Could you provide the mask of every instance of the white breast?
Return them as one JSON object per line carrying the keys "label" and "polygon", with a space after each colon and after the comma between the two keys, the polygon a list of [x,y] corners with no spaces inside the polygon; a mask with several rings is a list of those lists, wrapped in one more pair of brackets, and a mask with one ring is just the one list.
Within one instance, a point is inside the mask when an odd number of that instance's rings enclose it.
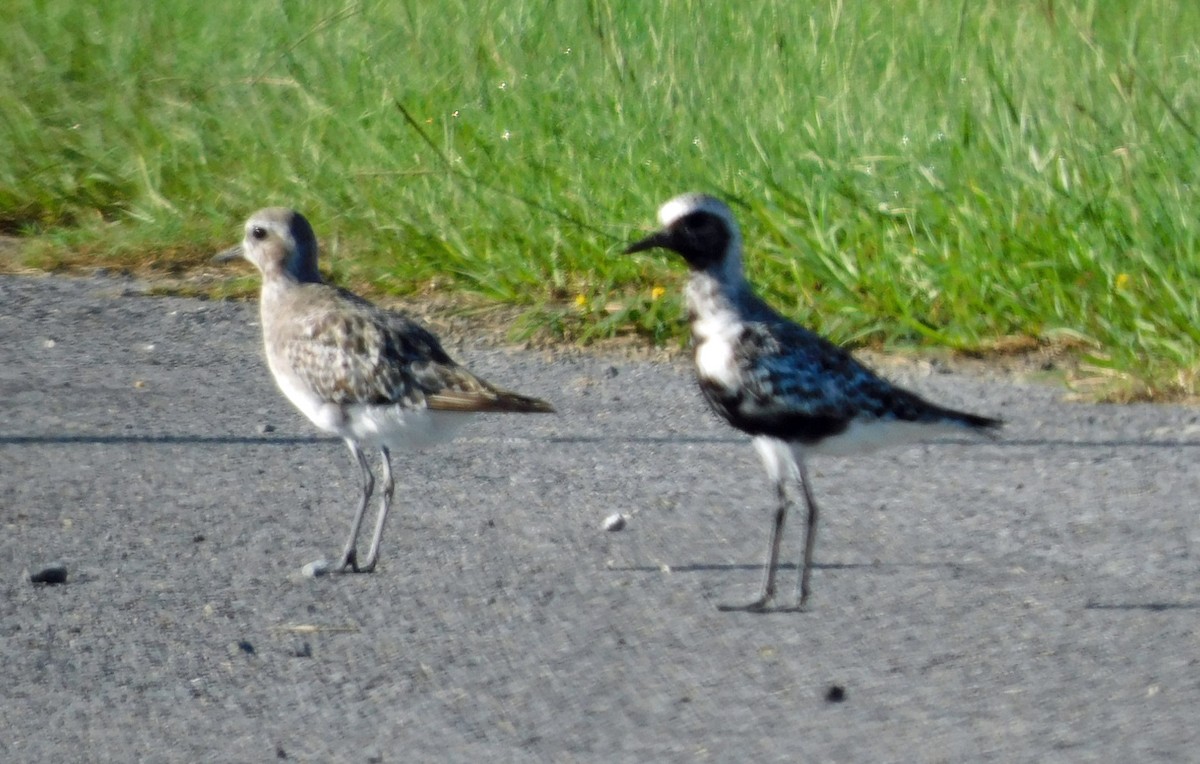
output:
{"label": "white breast", "polygon": [[336,434],[342,434],[341,430],[343,417],[340,408],[325,401],[291,373],[290,369],[277,367],[268,353],[268,362],[278,387],[288,400],[319,428],[324,431]]}
{"label": "white breast", "polygon": [[736,344],[743,331],[742,321],[731,303],[721,295],[718,285],[703,277],[694,277],[688,288],[686,295],[689,307],[694,317],[691,325],[695,346],[695,360],[698,376],[730,389],[734,388],[740,383],[736,361]]}
{"label": "white breast", "polygon": [[723,338],[714,338],[698,342],[695,354],[695,362],[698,375],[703,378],[729,389],[736,387],[738,380],[738,376],[733,345]]}

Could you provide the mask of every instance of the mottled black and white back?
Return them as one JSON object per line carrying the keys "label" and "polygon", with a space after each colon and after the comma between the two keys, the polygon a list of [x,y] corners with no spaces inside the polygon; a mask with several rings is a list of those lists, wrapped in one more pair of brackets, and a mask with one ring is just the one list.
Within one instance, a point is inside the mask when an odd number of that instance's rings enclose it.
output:
{"label": "mottled black and white back", "polygon": [[[925,440],[937,435],[989,431],[1001,425],[999,420],[942,407],[888,382],[859,363],[848,352],[806,328],[784,318],[755,294],[743,275],[740,231],[728,206],[710,195],[686,194],[671,199],[658,210],[661,230],[627,248],[627,253],[659,248],[676,252],[687,262],[692,274],[685,290],[698,384],[709,406],[731,425],[755,438],[755,444],[773,481],[781,488],[784,480],[799,478],[807,494],[803,457],[810,453],[859,453],[892,444]],[[774,565],[771,561],[763,596],[750,609],[763,609],[774,596]],[[799,602],[806,602],[811,551],[807,549]],[[810,501],[809,545],[815,531],[816,504]],[[773,535],[772,546],[777,555],[778,537]],[[781,530],[785,504],[775,533]]]}

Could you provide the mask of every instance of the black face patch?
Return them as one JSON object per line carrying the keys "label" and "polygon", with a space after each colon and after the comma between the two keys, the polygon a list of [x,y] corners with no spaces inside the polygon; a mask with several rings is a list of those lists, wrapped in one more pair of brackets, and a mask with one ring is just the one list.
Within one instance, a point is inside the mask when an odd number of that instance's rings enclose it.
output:
{"label": "black face patch", "polygon": [[693,270],[705,270],[721,261],[724,257],[731,240],[731,235],[727,222],[719,216],[705,211],[697,211],[684,216],[673,223],[667,231],[666,246],[680,254]]}

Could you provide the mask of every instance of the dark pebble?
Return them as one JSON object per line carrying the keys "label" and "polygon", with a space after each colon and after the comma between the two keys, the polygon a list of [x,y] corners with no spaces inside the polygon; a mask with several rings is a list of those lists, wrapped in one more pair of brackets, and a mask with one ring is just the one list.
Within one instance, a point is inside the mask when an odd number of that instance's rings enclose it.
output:
{"label": "dark pebble", "polygon": [[830,703],[840,703],[845,700],[846,694],[844,687],[838,684],[834,684],[829,686],[825,696],[826,701]]}
{"label": "dark pebble", "polygon": [[31,573],[30,578],[31,582],[37,584],[57,585],[66,583],[68,575],[67,567],[63,564],[50,565]]}

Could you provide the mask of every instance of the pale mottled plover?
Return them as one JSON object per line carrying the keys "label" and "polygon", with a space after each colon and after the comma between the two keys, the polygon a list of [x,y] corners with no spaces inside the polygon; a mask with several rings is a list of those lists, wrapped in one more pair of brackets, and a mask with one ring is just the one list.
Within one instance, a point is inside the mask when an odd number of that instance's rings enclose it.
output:
{"label": "pale mottled plover", "polygon": [[[404,314],[384,310],[348,291],[324,282],[317,268],[317,242],[309,222],[298,212],[285,208],[267,208],[254,213],[246,223],[244,242],[216,256],[217,262],[243,258],[254,264],[263,275],[260,308],[267,362],[277,384],[286,397],[320,429],[343,438],[362,474],[362,493],[347,542],[332,570],[364,572],[374,569],[394,490],[389,449],[415,449],[451,440],[457,429],[478,412],[552,413],[551,404],[495,387],[453,362],[432,333]],[[365,561],[357,558],[357,537],[376,482],[363,448],[378,448],[381,453],[383,492],[372,541]],[[323,560],[305,567],[317,575],[330,568]]]}
{"label": "pale mottled plover", "polygon": [[805,466],[805,455],[821,453],[859,453],[889,444],[919,441],[936,435],[990,431],[1002,425],[1000,420],[941,407],[881,379],[843,350],[813,332],[782,317],[753,292],[743,275],[741,236],[730,209],[718,199],[702,194],[683,194],[665,203],[657,213],[662,230],[627,247],[627,254],[660,247],[682,255],[692,272],[685,294],[694,346],[694,359],[699,385],[711,409],[734,427],[749,434],[775,488],[778,501],[768,547],[763,586],[759,598],[746,606],[721,606],[723,610],[763,611],[773,606],[781,538],[789,505],[788,481],[799,481],[808,510],[804,556],[798,584],[798,608],[807,604],[818,513]]}

